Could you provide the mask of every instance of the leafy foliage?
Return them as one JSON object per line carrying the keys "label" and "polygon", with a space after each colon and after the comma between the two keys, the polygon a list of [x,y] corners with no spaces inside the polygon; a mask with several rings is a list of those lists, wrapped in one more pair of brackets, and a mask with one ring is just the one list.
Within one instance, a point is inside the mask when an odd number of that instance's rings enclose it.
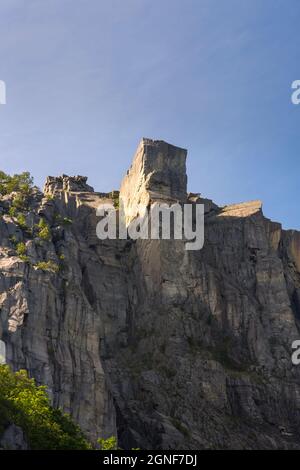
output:
{"label": "leafy foliage", "polygon": [[30,448],[34,450],[39,449],[47,450],[90,449],[92,448],[91,444],[86,440],[80,429],[72,420],[69,416],[58,409],[54,409],[51,405],[46,391],[46,387],[36,385],[34,379],[29,378],[27,372],[23,370],[13,373],[8,365],[0,365],[0,435],[8,424],[13,423],[22,428],[28,440]]}
{"label": "leafy foliage", "polygon": [[21,242],[17,244],[16,249],[18,255],[21,256],[26,254],[26,246],[24,242]]}
{"label": "leafy foliage", "polygon": [[112,191],[109,193],[109,197],[113,200],[113,204],[116,210],[120,208],[120,202],[119,195],[119,191]]}
{"label": "leafy foliage", "polygon": [[13,207],[17,210],[20,211],[25,210],[27,207],[27,192],[26,194],[22,193],[16,193],[13,199],[12,206]]}
{"label": "leafy foliage", "polygon": [[[98,444],[100,448],[100,450],[106,451],[111,450],[124,450],[120,448],[119,448],[117,444],[117,439],[115,436],[111,436],[111,437],[105,439],[103,438],[99,438],[97,441]],[[134,448],[130,450],[141,450],[138,448]]]}
{"label": "leafy foliage", "polygon": [[28,230],[27,224],[26,223],[26,219],[24,215],[24,214],[19,213],[21,214],[18,214],[17,218],[17,222],[20,228],[22,228],[24,230]]}
{"label": "leafy foliage", "polygon": [[17,243],[16,248],[17,253],[21,260],[25,262],[29,262],[29,258],[26,253],[27,252],[25,243],[23,242],[19,242],[21,243]]}
{"label": "leafy foliage", "polygon": [[31,193],[33,182],[33,178],[31,177],[29,172],[25,172],[11,176],[7,174],[0,170],[0,196],[8,195],[12,193],[11,204],[8,210],[8,214],[12,217],[18,217],[18,224],[22,229],[27,230],[25,217],[22,213],[23,211],[28,210],[29,197]]}
{"label": "leafy foliage", "polygon": [[58,272],[60,268],[59,265],[54,262],[50,260],[48,261],[41,261],[36,264],[35,265],[36,268],[44,271],[48,271],[56,273]]}
{"label": "leafy foliage", "polygon": [[50,228],[45,219],[41,218],[38,225],[38,234],[39,238],[45,241],[50,241],[52,237]]}
{"label": "leafy foliage", "polygon": [[33,179],[29,172],[25,172],[11,176],[7,174],[0,170],[0,194],[3,195],[9,194],[14,191],[19,192],[23,194],[29,194],[33,184]]}
{"label": "leafy foliage", "polygon": [[13,206],[10,207],[8,212],[11,217],[15,217],[17,212],[16,208]]}
{"label": "leafy foliage", "polygon": [[111,436],[111,437],[106,439],[100,438],[97,441],[100,447],[100,450],[119,450],[118,446],[117,445],[117,439],[115,436]]}

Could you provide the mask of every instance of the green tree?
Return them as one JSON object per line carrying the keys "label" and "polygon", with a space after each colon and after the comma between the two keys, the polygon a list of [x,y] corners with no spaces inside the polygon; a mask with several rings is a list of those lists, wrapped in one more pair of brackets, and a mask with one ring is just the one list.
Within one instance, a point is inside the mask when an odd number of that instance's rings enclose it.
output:
{"label": "green tree", "polygon": [[33,179],[29,172],[24,172],[20,174],[15,174],[11,176],[0,170],[0,194],[4,195],[13,192],[20,192],[23,194],[29,194],[32,188],[33,184]]}
{"label": "green tree", "polygon": [[51,241],[52,235],[51,236],[51,231],[49,226],[45,220],[46,219],[41,218],[38,225],[38,237],[45,241]]}
{"label": "green tree", "polygon": [[54,450],[75,449],[92,449],[91,445],[86,439],[78,426],[72,420],[70,416],[64,413],[59,409],[54,409],[51,405],[46,390],[46,386],[36,386],[34,379],[29,378],[26,371],[12,372],[9,366],[5,365],[0,365],[0,436],[8,424],[13,423],[22,428],[26,436],[31,449]]}

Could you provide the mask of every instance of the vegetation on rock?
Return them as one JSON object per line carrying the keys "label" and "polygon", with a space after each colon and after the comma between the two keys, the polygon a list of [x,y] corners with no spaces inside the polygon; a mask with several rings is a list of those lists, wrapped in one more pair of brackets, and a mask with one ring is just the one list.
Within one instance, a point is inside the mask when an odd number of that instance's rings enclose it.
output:
{"label": "vegetation on rock", "polygon": [[26,371],[12,372],[9,366],[5,365],[0,365],[0,437],[8,425],[13,423],[22,428],[31,449],[55,450],[72,449],[92,449],[91,445],[84,436],[81,430],[73,421],[70,416],[64,413],[59,409],[53,408],[50,403],[45,386],[37,386],[34,379],[29,378]]}
{"label": "vegetation on rock", "polygon": [[25,214],[20,213],[19,215],[18,213],[17,219],[17,223],[21,229],[25,230],[29,230],[28,229],[26,222],[26,219],[24,215]]}
{"label": "vegetation on rock", "polygon": [[11,176],[7,174],[0,170],[0,194],[3,195],[9,194],[13,192],[19,192],[24,195],[29,194],[31,189],[33,185],[33,179],[29,172],[25,172]]}
{"label": "vegetation on rock", "polygon": [[25,243],[23,242],[21,242],[16,245],[16,250],[18,255],[22,261],[27,262],[29,261],[29,257],[27,256],[27,252]]}
{"label": "vegetation on rock", "polygon": [[41,218],[38,225],[38,234],[39,238],[45,241],[50,241],[52,237],[50,228],[45,219]]}
{"label": "vegetation on rock", "polygon": [[109,192],[109,198],[110,196],[113,201],[113,204],[115,208],[115,209],[119,209],[120,207],[119,191],[114,191],[116,190]]}
{"label": "vegetation on rock", "polygon": [[117,439],[115,436],[111,436],[111,437],[106,439],[102,438],[99,438],[97,441],[101,450],[120,450],[117,445]]}
{"label": "vegetation on rock", "polygon": [[50,260],[48,261],[41,261],[34,265],[36,269],[39,269],[44,271],[48,271],[56,273],[58,272],[60,268],[58,264]]}

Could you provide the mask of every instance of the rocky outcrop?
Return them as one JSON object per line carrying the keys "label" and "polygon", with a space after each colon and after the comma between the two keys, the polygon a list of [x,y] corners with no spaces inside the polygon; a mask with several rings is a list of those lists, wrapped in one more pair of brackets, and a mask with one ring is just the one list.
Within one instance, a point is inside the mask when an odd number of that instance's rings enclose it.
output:
{"label": "rocky outcrop", "polygon": [[[71,413],[92,440],[116,434],[122,448],[170,449],[233,448],[300,448],[300,368],[291,364],[292,342],[300,337],[300,297],[299,232],[283,231],[281,225],[264,218],[260,201],[221,207],[197,194],[186,196],[185,151],[161,142],[144,139],[139,146],[134,162],[122,184],[120,195],[127,210],[141,202],[147,204],[154,200],[205,205],[205,245],[201,251],[187,251],[183,240],[99,240],[96,236],[96,207],[103,202],[113,202],[114,196],[57,186],[48,179],[45,192],[53,198],[45,198],[39,193],[34,196],[27,218],[34,228],[43,217],[51,229],[51,239],[45,241],[19,227],[16,220],[5,213],[0,222],[0,338],[5,341],[7,360],[15,369],[25,368],[41,383],[47,384],[53,403]],[[11,236],[25,243],[30,261],[24,262],[17,254]],[[57,264],[59,271],[37,269],[38,262],[49,260]]]}
{"label": "rocky outcrop", "polygon": [[187,151],[161,141],[155,141],[148,139],[142,139],[139,145],[131,166],[122,182],[120,192],[120,201],[127,224],[137,216],[140,207],[146,207],[152,202],[185,202],[187,198],[186,156]]}
{"label": "rocky outcrop", "polygon": [[92,192],[95,190],[87,184],[87,177],[83,176],[73,176],[61,175],[63,176],[56,177],[48,176],[43,190],[45,194],[53,195],[56,191],[77,192]]}

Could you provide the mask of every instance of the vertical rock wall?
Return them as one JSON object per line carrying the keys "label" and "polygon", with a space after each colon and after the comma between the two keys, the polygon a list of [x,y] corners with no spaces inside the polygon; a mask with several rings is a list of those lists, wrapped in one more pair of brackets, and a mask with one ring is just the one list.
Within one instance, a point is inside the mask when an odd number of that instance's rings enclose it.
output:
{"label": "vertical rock wall", "polygon": [[[32,195],[27,220],[34,228],[42,217],[51,228],[51,240],[41,240],[35,232],[30,237],[7,212],[9,197],[0,201],[4,216],[0,221],[0,338],[6,342],[7,361],[16,369],[27,368],[39,383],[47,384],[53,403],[71,413],[92,440],[117,434],[122,447],[190,449],[205,448],[300,448],[300,369],[291,363],[292,341],[299,338],[300,299],[299,232],[282,230],[281,226],[265,218],[259,201],[218,208],[211,200],[189,196],[190,204],[205,203],[205,245],[201,251],[187,252],[182,240],[98,240],[96,236],[96,207],[102,202],[113,202],[108,195],[93,192],[83,179],[63,177],[48,180],[45,190],[47,198],[37,191]],[[120,198],[130,219],[130,208],[153,201],[186,202],[185,151],[160,141],[142,140],[133,163],[121,186]],[[26,263],[17,255],[13,239],[25,242],[29,259]],[[39,262],[50,260],[59,266],[59,270],[44,270],[37,267]]]}

